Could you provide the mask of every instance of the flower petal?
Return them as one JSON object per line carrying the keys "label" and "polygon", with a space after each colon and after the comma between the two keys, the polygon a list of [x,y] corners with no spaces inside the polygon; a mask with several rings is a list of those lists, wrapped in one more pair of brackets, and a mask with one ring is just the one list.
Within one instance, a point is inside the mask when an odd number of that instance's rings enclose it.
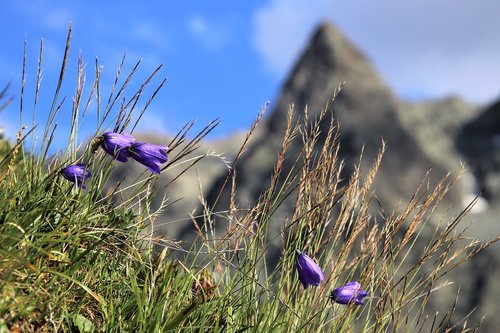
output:
{"label": "flower petal", "polygon": [[105,132],[102,136],[102,141],[101,146],[107,153],[111,155],[116,159],[121,162],[126,162],[130,156],[128,149],[135,142],[135,138],[128,134],[123,134],[112,132]]}
{"label": "flower petal", "polygon": [[60,171],[64,178],[71,182],[75,183],[77,186],[81,186],[82,189],[86,189],[84,182],[91,178],[91,172],[85,164],[77,164],[75,165],[71,165],[64,168]]}
{"label": "flower petal", "polygon": [[329,296],[332,301],[341,304],[350,304],[352,303],[358,305],[364,305],[362,300],[368,295],[367,291],[361,290],[361,283],[353,281],[346,284],[346,285],[334,289]]}
{"label": "flower petal", "polygon": [[320,267],[310,257],[301,252],[297,259],[297,269],[300,280],[306,289],[308,285],[318,286],[324,279],[324,275]]}
{"label": "flower petal", "polygon": [[129,150],[131,157],[138,162],[146,166],[150,171],[154,173],[159,174],[161,171],[160,165],[168,161],[168,154],[167,156],[168,147],[146,143],[140,142],[135,142]]}

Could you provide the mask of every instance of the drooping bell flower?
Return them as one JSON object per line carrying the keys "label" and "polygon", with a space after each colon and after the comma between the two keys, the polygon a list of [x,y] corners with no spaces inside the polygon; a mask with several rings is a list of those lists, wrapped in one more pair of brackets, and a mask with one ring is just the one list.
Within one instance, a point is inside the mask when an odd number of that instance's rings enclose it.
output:
{"label": "drooping bell flower", "polygon": [[304,253],[300,253],[297,259],[297,265],[296,265],[299,278],[305,289],[310,285],[314,286],[318,286],[324,279],[324,275],[319,265],[315,263],[313,259],[312,259]]}
{"label": "drooping bell flower", "polygon": [[88,167],[84,164],[78,164],[74,165],[71,165],[64,168],[60,171],[63,177],[72,182],[83,189],[86,189],[85,182],[91,178],[91,172],[87,169]]}
{"label": "drooping bell flower", "polygon": [[132,145],[135,141],[134,137],[128,134],[123,134],[112,132],[106,132],[100,137],[101,141],[101,146],[106,152],[112,156],[117,160],[121,162],[126,162],[130,156],[130,152],[128,150]]}
{"label": "drooping bell flower", "polygon": [[139,142],[135,142],[129,149],[130,157],[147,167],[152,173],[158,174],[161,172],[160,165],[168,161],[167,152],[169,148],[165,146],[156,145],[147,143]]}
{"label": "drooping bell flower", "polygon": [[362,300],[368,295],[367,291],[361,290],[361,283],[353,281],[348,283],[344,286],[340,287],[334,289],[329,296],[332,302],[340,304],[345,304],[345,305],[349,304],[364,305]]}

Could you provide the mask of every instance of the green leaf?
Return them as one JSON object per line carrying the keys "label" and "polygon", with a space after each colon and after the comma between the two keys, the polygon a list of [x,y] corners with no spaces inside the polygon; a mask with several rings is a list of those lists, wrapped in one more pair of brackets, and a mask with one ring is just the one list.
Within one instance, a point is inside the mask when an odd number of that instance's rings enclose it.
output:
{"label": "green leaf", "polygon": [[88,319],[82,315],[78,314],[74,314],[72,320],[73,320],[73,324],[77,327],[80,333],[92,333],[95,331],[95,327],[93,323]]}

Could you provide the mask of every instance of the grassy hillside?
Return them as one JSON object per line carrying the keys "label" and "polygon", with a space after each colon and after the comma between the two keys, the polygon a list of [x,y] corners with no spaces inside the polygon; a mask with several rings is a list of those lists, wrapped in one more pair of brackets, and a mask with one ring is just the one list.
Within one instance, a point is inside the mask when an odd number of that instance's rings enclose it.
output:
{"label": "grassy hillside", "polygon": [[[50,118],[39,146],[26,148],[32,133],[21,131],[15,144],[2,142],[0,164],[0,332],[285,332],[345,332],[426,331],[466,331],[466,319],[453,316],[456,303],[445,304],[439,313],[428,313],[426,304],[443,289],[464,281],[448,281],[446,275],[497,240],[485,242],[465,238],[457,226],[467,209],[429,231],[427,221],[449,191],[454,179],[446,177],[433,189],[426,188],[424,180],[401,213],[380,210],[380,216],[372,216],[367,207],[376,201],[376,189],[372,188],[383,154],[383,145],[370,171],[358,168],[350,179],[341,179],[342,162],[338,158],[339,129],[334,122],[326,129],[320,125],[328,114],[325,110],[317,119],[308,119],[306,114],[290,117],[270,182],[255,205],[243,212],[232,200],[228,211],[213,211],[205,205],[195,242],[191,244],[164,238],[153,231],[158,214],[170,208],[169,196],[157,198],[158,186],[169,187],[172,183],[159,183],[158,176],[144,167],[141,175],[130,179],[113,179],[115,167],[127,165],[104,151],[104,131],[133,134],[134,123],[146,109],[135,108],[136,102],[148,88],[146,84],[125,103],[104,105],[94,139],[86,145],[71,141],[54,156],[49,154],[59,103],[57,91]],[[198,152],[202,140],[218,123],[213,122],[194,135],[189,124],[168,142],[160,143],[168,146],[168,161],[161,164],[161,173],[171,173],[172,182],[190,182],[194,188],[199,185],[194,177],[183,179],[190,168],[208,155]],[[271,223],[282,223],[278,241],[283,244],[276,269],[270,271],[265,257],[271,240],[267,231]],[[290,172],[282,174],[282,164],[295,137],[302,138],[301,154]],[[294,208],[284,220],[276,221],[273,215],[294,192]],[[255,128],[251,127],[239,148],[230,166],[238,160]],[[223,236],[214,238],[214,225],[222,220],[229,225]],[[117,87],[109,100],[120,100],[127,89],[128,78],[122,87]],[[98,94],[100,76],[96,73],[92,86],[90,99]],[[85,106],[73,103],[74,119],[79,119]],[[78,126],[74,120],[69,138],[77,138]],[[226,186],[231,187],[236,174],[229,172]],[[73,101],[82,101],[82,89],[78,89]],[[78,179],[70,170],[80,170],[82,179]],[[321,135],[321,149],[314,150]],[[84,165],[79,169],[65,169],[76,165]],[[134,145],[124,148],[128,152],[134,150]]]}

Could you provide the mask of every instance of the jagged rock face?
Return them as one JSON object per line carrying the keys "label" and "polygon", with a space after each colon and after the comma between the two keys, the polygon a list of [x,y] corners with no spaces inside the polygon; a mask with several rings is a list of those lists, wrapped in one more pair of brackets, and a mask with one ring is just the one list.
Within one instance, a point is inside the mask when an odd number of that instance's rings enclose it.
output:
{"label": "jagged rock face", "polygon": [[484,197],[494,204],[499,202],[500,198],[500,100],[489,107],[476,118],[472,120],[463,127],[458,136],[457,141],[457,146],[460,151],[466,158],[468,163],[476,177],[478,184],[478,189],[484,189]]}
{"label": "jagged rock face", "polygon": [[479,114],[481,109],[469,103],[458,97],[451,97],[442,100],[430,101],[415,103],[400,102],[400,114],[402,122],[407,132],[415,138],[419,145],[426,153],[434,163],[441,165],[445,170],[456,170],[460,168],[463,158],[456,149],[455,144],[456,138],[463,125]]}
{"label": "jagged rock face", "polygon": [[[431,161],[405,129],[400,120],[397,101],[375,72],[369,62],[362,53],[330,24],[324,24],[318,28],[285,84],[278,101],[274,106],[270,115],[266,118],[258,136],[236,168],[238,193],[237,198],[240,205],[244,207],[256,202],[258,197],[269,182],[283,134],[287,123],[287,115],[290,105],[294,104],[295,116],[301,114],[306,106],[312,120],[318,115],[332,97],[335,90],[340,83],[345,82],[344,87],[331,106],[335,119],[340,122],[342,159],[346,162],[347,174],[353,165],[358,163],[360,154],[364,147],[363,167],[367,171],[373,162],[384,139],[387,143],[387,151],[377,178],[377,191],[380,201],[392,207],[411,195],[429,167],[434,167],[434,180],[444,175],[446,171]],[[218,202],[215,210],[224,210],[228,208],[229,188]],[[300,140],[296,140],[289,151],[290,156],[300,152]],[[292,165],[284,165],[285,171]]]}

